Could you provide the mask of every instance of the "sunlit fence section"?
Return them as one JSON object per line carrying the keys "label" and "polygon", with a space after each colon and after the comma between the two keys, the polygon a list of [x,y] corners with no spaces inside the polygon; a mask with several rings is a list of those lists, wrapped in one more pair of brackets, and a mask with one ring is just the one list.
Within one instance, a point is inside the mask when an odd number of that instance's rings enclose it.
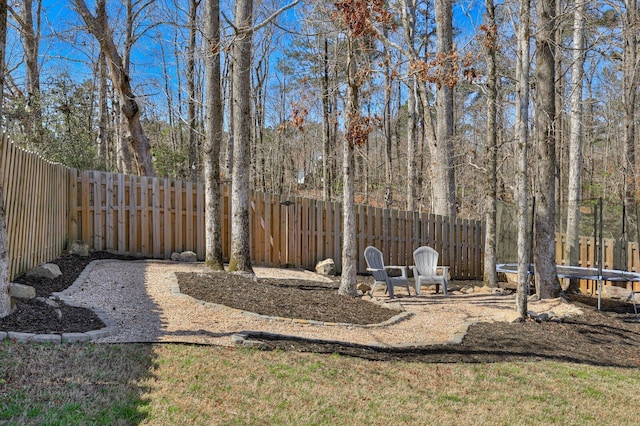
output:
{"label": "sunlit fence section", "polygon": [[8,247],[10,262],[10,277],[14,278],[32,267],[55,258],[62,254],[67,241],[69,225],[69,184],[71,170],[63,166],[46,161],[33,153],[22,150],[8,141],[6,135],[2,135],[0,149],[0,177],[2,184],[8,236]]}
{"label": "sunlit fence section", "polygon": [[[79,171],[48,162],[11,144],[5,137],[2,141],[0,162],[10,243],[11,273],[13,277],[38,264],[58,257],[69,241],[82,240],[94,250],[103,250],[152,258],[167,259],[173,252],[194,251],[202,261],[205,255],[205,184],[165,178],[135,176],[97,171]],[[254,264],[268,266],[290,266],[313,269],[318,261],[331,257],[336,262],[337,270],[341,271],[342,225],[343,207],[341,203],[255,192],[251,192],[250,235],[251,257]],[[388,265],[411,265],[413,251],[421,245],[430,245],[440,253],[440,264],[451,266],[451,278],[466,279],[482,278],[483,223],[479,221],[456,219],[427,214],[356,205],[356,236],[358,271],[365,272],[364,247],[373,245],[381,249]],[[231,203],[229,186],[224,186],[221,197],[223,257],[228,260],[230,252]]]}

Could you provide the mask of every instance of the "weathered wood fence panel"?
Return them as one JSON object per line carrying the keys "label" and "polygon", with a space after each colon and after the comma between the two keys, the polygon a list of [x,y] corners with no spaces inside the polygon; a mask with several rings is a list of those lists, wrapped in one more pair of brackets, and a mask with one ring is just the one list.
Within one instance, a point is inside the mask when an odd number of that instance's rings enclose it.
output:
{"label": "weathered wood fence panel", "polygon": [[68,186],[70,170],[63,166],[46,161],[36,154],[25,151],[10,143],[4,134],[0,143],[0,178],[2,182],[8,239],[8,250],[10,259],[9,274],[12,279],[39,264],[54,259],[62,254],[67,240],[69,219],[69,207]]}

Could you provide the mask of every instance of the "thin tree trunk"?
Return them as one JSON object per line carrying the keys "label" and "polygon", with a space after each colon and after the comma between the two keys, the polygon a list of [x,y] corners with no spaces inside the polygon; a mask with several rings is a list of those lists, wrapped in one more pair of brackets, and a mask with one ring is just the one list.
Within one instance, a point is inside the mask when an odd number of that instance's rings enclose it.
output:
{"label": "thin tree trunk", "polygon": [[250,256],[249,201],[250,190],[249,181],[251,167],[250,151],[251,139],[251,80],[252,22],[253,0],[236,0],[235,7],[235,19],[236,37],[232,46],[233,68],[233,100],[234,138],[235,142],[233,152],[231,220],[232,227],[231,244],[231,254],[229,264],[229,271],[241,271],[252,272]]}
{"label": "thin tree trunk", "polygon": [[[579,232],[581,193],[582,170],[583,162],[582,150],[583,130],[582,126],[583,118],[583,95],[584,65],[586,54],[584,44],[585,20],[585,0],[575,0],[574,10],[573,49],[571,97],[569,164],[568,204],[567,213],[567,234],[565,258],[569,265],[578,266],[579,258]],[[578,290],[578,280],[572,280],[570,287],[571,291]]]}
{"label": "thin tree trunk", "polygon": [[417,89],[416,87],[417,83],[416,79],[412,77],[409,81],[408,87],[407,106],[407,205],[406,207],[408,211],[415,211],[416,207],[416,195],[417,181],[416,177],[417,127]]}
{"label": "thin tree trunk", "polygon": [[220,200],[220,169],[219,160],[222,141],[222,125],[223,118],[220,79],[220,37],[219,0],[206,0],[205,30],[206,34],[205,38],[206,54],[205,64],[207,95],[206,100],[206,134],[204,151],[205,203],[205,211],[206,250],[205,261],[207,266],[215,270],[224,270],[221,236],[222,226]]}
{"label": "thin tree trunk", "polygon": [[28,102],[30,114],[29,126],[33,143],[39,144],[43,142],[42,116],[41,107],[41,100],[39,56],[40,33],[41,21],[41,10],[42,6],[40,0],[36,0],[37,5],[37,9],[36,13],[37,23],[34,25],[33,0],[23,0],[22,16],[19,19],[23,35],[22,40],[25,57],[27,82]]}
{"label": "thin tree trunk", "polygon": [[101,52],[98,59],[98,66],[99,70],[98,74],[99,94],[98,100],[99,116],[97,143],[99,146],[100,159],[103,170],[108,170],[108,145],[109,141],[108,132],[108,118],[107,91],[107,75],[105,55]]}
{"label": "thin tree trunk", "polygon": [[516,134],[518,149],[518,154],[516,178],[516,195],[518,207],[517,222],[518,279],[516,299],[516,309],[522,318],[527,318],[529,288],[530,238],[534,238],[530,235],[528,213],[528,196],[529,186],[528,171],[529,167],[528,158],[529,134],[528,130],[529,114],[529,82],[530,60],[530,0],[520,0],[520,7],[518,23],[517,40],[518,46],[517,50],[516,79],[517,84],[516,91]]}
{"label": "thin tree trunk", "polygon": [[195,58],[197,23],[197,9],[199,5],[199,1],[193,0],[189,0],[189,40],[187,58],[187,94],[188,98],[187,109],[187,122],[189,127],[188,140],[189,165],[192,182],[197,182],[198,158],[198,148],[196,122],[196,101],[195,78]]}
{"label": "thin tree trunk", "polygon": [[331,132],[330,114],[329,103],[329,64],[328,39],[324,36],[323,43],[323,73],[321,81],[322,87],[322,122],[323,130],[322,134],[323,138],[323,199],[330,202],[331,196],[331,178],[330,167],[331,163],[329,157],[331,152],[330,148]]}
{"label": "thin tree trunk", "polygon": [[535,278],[537,294],[540,299],[554,298],[558,296],[560,288],[557,276],[556,265],[555,234],[555,219],[556,209],[555,204],[556,146],[555,73],[554,45],[555,37],[555,0],[537,0],[538,27],[536,39],[536,134],[538,169],[536,176],[535,245]]}
{"label": "thin tree trunk", "polygon": [[634,204],[637,189],[636,184],[638,178],[636,167],[636,155],[635,151],[636,141],[636,105],[638,80],[637,73],[637,49],[638,45],[636,33],[637,17],[638,9],[637,0],[625,0],[625,26],[623,31],[625,44],[623,61],[624,103],[625,108],[624,123],[624,157],[623,170],[625,178],[624,201],[627,213],[629,212]]}
{"label": "thin tree trunk", "polygon": [[486,228],[485,233],[484,272],[484,284],[490,287],[496,287],[498,282],[496,268],[496,224],[497,194],[497,106],[498,96],[496,62],[497,34],[497,28],[495,20],[495,8],[493,0],[485,0],[486,9],[487,29],[485,44],[487,63],[487,133],[486,137],[487,173],[487,191],[485,213]]}
{"label": "thin tree trunk", "polygon": [[[234,101],[233,103],[234,93],[233,82],[229,86],[228,101],[229,105],[228,110],[228,121],[227,128],[228,126],[227,137],[226,156],[225,163],[227,175],[231,177],[233,166],[233,160],[234,146],[235,126],[233,109]],[[231,57],[229,62],[227,81],[234,82],[234,61]]]}
{"label": "thin tree trunk", "polygon": [[393,201],[392,185],[393,179],[392,148],[391,108],[392,82],[391,76],[390,55],[385,47],[385,77],[384,100],[384,118],[385,166],[385,205],[387,208],[391,208]]}
{"label": "thin tree trunk", "polygon": [[[12,313],[13,308],[11,298],[9,294],[9,263],[8,240],[2,182],[0,182],[0,319]],[[4,117],[3,110],[3,96],[5,81],[5,75],[6,71],[5,62],[7,23],[7,0],[0,0],[0,117]]]}

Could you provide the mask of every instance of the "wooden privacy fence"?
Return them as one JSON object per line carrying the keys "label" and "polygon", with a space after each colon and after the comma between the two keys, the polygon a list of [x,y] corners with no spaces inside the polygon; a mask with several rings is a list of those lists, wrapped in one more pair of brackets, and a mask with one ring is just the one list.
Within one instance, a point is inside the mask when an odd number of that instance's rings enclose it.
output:
{"label": "wooden privacy fence", "polygon": [[[94,250],[103,250],[154,258],[169,258],[172,252],[192,250],[203,260],[205,252],[204,208],[204,184],[162,178],[133,176],[95,171],[80,171],[49,162],[14,145],[4,136],[0,142],[0,177],[3,187],[9,241],[10,277],[14,278],[34,266],[60,256],[69,241],[83,240]],[[319,201],[297,197],[289,198],[252,191],[250,213],[251,256],[254,264],[269,266],[289,265],[312,269],[318,261],[332,257],[341,270],[342,207],[340,203]],[[360,206],[356,208],[358,272],[367,270],[362,251],[368,245],[375,245],[384,252],[388,264],[412,264],[412,251],[420,245],[429,244],[441,253],[441,264],[450,265],[453,278],[481,278],[484,227],[481,222],[447,218],[431,215]],[[229,188],[225,187],[221,196],[223,256],[228,260],[230,248],[230,208]]]}
{"label": "wooden privacy fence", "polygon": [[69,210],[68,183],[70,179],[70,169],[60,165],[51,163],[33,153],[27,152],[10,143],[4,134],[0,142],[0,177],[3,190],[6,223],[8,235],[9,271],[11,280],[34,266],[55,259],[63,253],[68,236],[68,218]]}
{"label": "wooden privacy fence", "polygon": [[[133,176],[103,172],[71,170],[69,239],[86,241],[94,250],[108,250],[147,257],[167,258],[175,251],[192,250],[203,260],[205,252],[204,209],[204,184],[162,178]],[[266,193],[252,192],[250,210],[251,259],[255,264],[269,266],[291,265],[312,270],[317,262],[326,258],[334,258],[337,268],[341,271],[342,221],[342,207],[340,203],[319,201],[297,197],[289,198]],[[460,279],[479,278],[482,273],[483,227],[481,222],[457,219],[453,220],[437,216],[360,206],[357,208],[357,230],[358,272],[367,271],[362,252],[367,245],[376,245],[386,254],[386,263],[406,265],[412,263],[412,253],[418,246],[429,244],[441,253],[441,263],[451,265],[451,277]],[[230,208],[229,187],[224,187],[221,202],[223,228],[222,233],[223,256],[228,260],[230,247]]]}

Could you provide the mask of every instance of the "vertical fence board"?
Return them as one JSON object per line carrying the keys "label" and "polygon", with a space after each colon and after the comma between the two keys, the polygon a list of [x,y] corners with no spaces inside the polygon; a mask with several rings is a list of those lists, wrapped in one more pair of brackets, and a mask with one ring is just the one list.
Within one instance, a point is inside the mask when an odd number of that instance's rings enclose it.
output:
{"label": "vertical fence board", "polygon": [[164,258],[169,259],[172,253],[172,233],[172,216],[173,212],[172,203],[172,187],[170,179],[165,179],[164,182],[163,221],[164,227],[163,231],[164,241]]}
{"label": "vertical fence board", "polygon": [[196,251],[199,260],[204,260],[205,256],[205,222],[204,218],[205,212],[205,190],[204,183],[197,183],[197,198],[196,205],[197,215],[196,219],[197,223],[196,230]]}

